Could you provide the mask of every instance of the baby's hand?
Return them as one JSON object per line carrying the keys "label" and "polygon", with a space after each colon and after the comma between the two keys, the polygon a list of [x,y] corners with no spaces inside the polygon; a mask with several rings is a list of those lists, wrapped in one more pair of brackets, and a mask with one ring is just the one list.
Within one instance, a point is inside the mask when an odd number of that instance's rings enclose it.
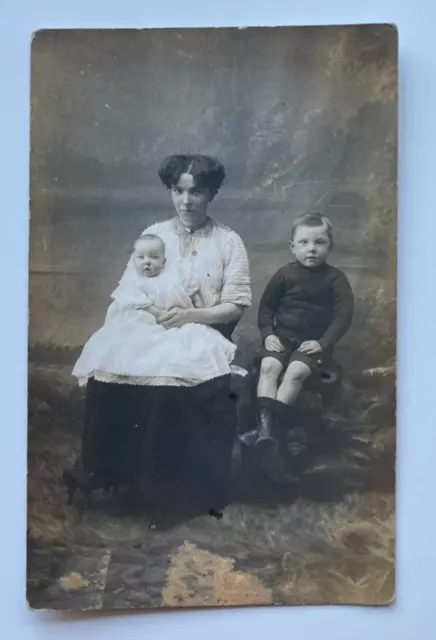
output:
{"label": "baby's hand", "polygon": [[310,355],[318,353],[322,351],[322,348],[318,341],[313,340],[309,340],[311,341],[306,341],[302,343],[298,349],[300,352]]}
{"label": "baby's hand", "polygon": [[159,308],[156,308],[155,318],[158,323],[162,317],[167,313],[167,310]]}
{"label": "baby's hand", "polygon": [[265,348],[269,351],[276,352],[280,352],[284,351],[284,348],[279,338],[272,334],[265,338]]}
{"label": "baby's hand", "polygon": [[150,313],[156,319],[157,323],[163,315],[166,314],[166,310],[156,306],[157,305],[153,305],[147,308],[146,307],[146,311]]}

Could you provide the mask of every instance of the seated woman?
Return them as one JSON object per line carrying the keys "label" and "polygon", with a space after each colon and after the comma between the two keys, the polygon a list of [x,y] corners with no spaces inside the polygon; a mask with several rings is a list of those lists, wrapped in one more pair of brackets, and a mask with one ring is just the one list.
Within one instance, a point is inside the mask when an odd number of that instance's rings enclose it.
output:
{"label": "seated woman", "polygon": [[[189,380],[171,377],[151,378],[141,386],[123,379],[123,384],[90,378],[86,385],[85,414],[82,447],[82,461],[87,480],[92,487],[128,483],[133,484],[139,502],[154,512],[153,517],[173,517],[177,511],[184,513],[220,508],[226,504],[229,496],[231,454],[236,433],[236,409],[230,393],[230,373],[196,384]],[[182,258],[188,262],[197,275],[203,306],[199,308],[176,306],[159,315],[158,323],[166,329],[197,323],[213,327],[229,339],[245,308],[251,304],[251,293],[248,260],[244,244],[237,233],[208,216],[208,207],[220,188],[225,176],[224,166],[217,159],[200,155],[174,155],[164,161],[159,171],[160,180],[170,192],[176,216],[166,221],[152,225],[143,233],[157,235],[165,244],[168,260]],[[133,266],[130,260],[119,286],[130,278]],[[68,476],[69,486],[74,488],[75,473]]]}

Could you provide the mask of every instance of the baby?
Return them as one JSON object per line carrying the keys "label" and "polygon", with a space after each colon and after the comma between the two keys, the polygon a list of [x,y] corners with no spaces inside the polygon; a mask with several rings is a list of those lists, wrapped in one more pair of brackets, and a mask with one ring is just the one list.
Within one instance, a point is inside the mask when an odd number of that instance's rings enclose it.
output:
{"label": "baby", "polygon": [[289,408],[295,403],[304,383],[310,376],[317,378],[330,377],[332,370],[332,356],[334,347],[349,329],[352,320],[354,300],[350,286],[344,273],[326,262],[333,247],[332,224],[328,218],[318,213],[311,213],[298,217],[291,227],[290,248],[296,259],[281,268],[270,280],[261,299],[258,316],[258,323],[264,344],[260,352],[261,362],[257,393],[258,399],[258,428],[241,436],[243,443],[270,448],[277,445],[278,424],[282,422],[281,418],[290,414]]}
{"label": "baby", "polygon": [[184,260],[176,260],[167,264],[164,241],[156,235],[147,234],[140,237],[135,243],[131,260],[134,268],[123,279],[112,295],[113,301],[108,310],[104,325],[87,342],[73,370],[73,375],[77,377],[81,386],[85,385],[90,377],[105,382],[153,385],[168,384],[168,380],[174,380],[183,385],[194,385],[216,377],[230,373],[230,366],[237,347],[211,327],[199,324],[186,324],[179,328],[166,329],[159,324],[160,317],[172,307],[190,308],[202,306],[198,278]]}

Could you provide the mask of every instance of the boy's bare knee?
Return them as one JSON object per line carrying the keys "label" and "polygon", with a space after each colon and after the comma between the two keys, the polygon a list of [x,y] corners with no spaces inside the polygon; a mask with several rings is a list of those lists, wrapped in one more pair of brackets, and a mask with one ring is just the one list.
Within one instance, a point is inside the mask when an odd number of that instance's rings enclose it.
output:
{"label": "boy's bare knee", "polygon": [[274,358],[263,358],[261,362],[261,376],[269,378],[278,378],[283,368],[282,364],[278,360]]}
{"label": "boy's bare knee", "polygon": [[310,374],[311,370],[309,366],[303,362],[293,361],[288,367],[285,374],[285,378],[287,382],[304,382]]}

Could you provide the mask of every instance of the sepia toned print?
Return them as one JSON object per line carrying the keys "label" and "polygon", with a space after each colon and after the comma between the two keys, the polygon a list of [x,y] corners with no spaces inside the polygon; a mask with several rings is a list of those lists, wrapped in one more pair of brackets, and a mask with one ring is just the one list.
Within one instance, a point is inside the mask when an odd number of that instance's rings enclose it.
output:
{"label": "sepia toned print", "polygon": [[397,32],[390,24],[313,27],[115,30],[48,30],[35,33],[32,44],[31,199],[29,303],[27,601],[32,608],[71,610],[291,604],[389,604],[394,598],[397,133]]}

